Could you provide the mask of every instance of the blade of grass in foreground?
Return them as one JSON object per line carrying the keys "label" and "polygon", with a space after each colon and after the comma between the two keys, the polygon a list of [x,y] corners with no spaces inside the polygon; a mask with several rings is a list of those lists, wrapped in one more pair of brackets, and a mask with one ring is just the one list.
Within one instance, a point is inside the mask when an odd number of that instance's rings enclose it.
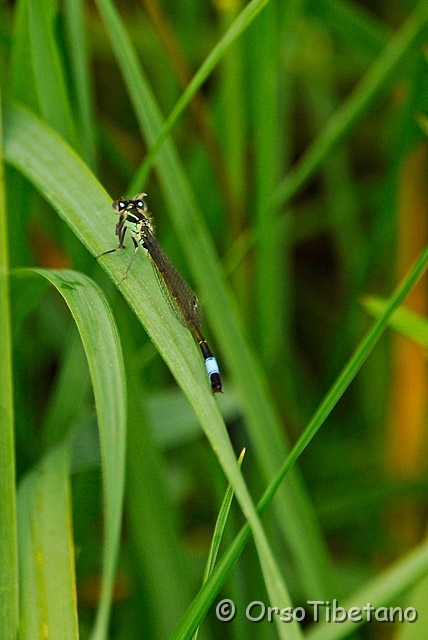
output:
{"label": "blade of grass in foreground", "polygon": [[31,640],[41,637],[39,630],[43,629],[43,636],[68,640],[78,640],[78,630],[76,596],[76,584],[74,566],[74,548],[72,536],[69,464],[69,444],[67,440],[48,454],[37,467],[26,475],[21,482],[18,493],[18,517],[20,572],[20,639]]}
{"label": "blade of grass in foreground", "polygon": [[[353,380],[376,345],[394,313],[406,297],[428,266],[428,245],[408,275],[398,287],[384,307],[382,314],[369,330],[334,383],[306,428],[289,455],[280,472],[269,486],[257,507],[258,513],[262,514],[271,502],[278,488],[294,463],[305,449],[323,424]],[[202,588],[181,620],[170,640],[188,637],[198,627],[250,537],[250,529],[247,523],[242,529],[233,543],[225,553],[212,575]],[[426,563],[417,577],[424,573],[428,564],[428,557]],[[402,591],[409,587],[409,583],[402,582]],[[410,573],[411,579],[415,579],[414,573]]]}
{"label": "blade of grass in foreground", "polygon": [[14,435],[13,382],[11,345],[12,341],[11,330],[9,280],[8,230],[7,226],[4,170],[3,157],[2,123],[0,120],[0,328],[0,455],[0,581],[0,638],[11,639],[16,637],[18,621],[18,573],[16,527],[15,472]]}
{"label": "blade of grass in foreground", "polygon": [[40,269],[21,269],[16,272],[19,278],[41,276],[53,284],[64,299],[72,314],[80,334],[85,351],[91,376],[97,413],[101,445],[105,508],[105,536],[103,577],[100,602],[93,639],[100,640],[106,637],[120,533],[124,484],[126,400],[126,390],[121,349],[118,335],[111,312],[100,289],[88,278],[82,274],[71,271],[51,271]]}

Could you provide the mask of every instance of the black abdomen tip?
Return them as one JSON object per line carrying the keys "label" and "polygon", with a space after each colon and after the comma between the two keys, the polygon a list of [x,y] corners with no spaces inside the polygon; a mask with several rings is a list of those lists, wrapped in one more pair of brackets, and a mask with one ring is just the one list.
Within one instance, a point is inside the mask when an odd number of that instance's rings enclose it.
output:
{"label": "black abdomen tip", "polygon": [[210,378],[211,388],[213,393],[222,393],[222,384],[220,376],[218,373],[211,373]]}

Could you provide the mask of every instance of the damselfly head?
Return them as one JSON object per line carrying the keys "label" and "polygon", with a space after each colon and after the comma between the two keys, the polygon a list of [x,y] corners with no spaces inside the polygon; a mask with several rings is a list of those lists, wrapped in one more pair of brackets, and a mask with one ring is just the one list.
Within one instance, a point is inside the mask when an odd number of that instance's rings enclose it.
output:
{"label": "damselfly head", "polygon": [[120,199],[113,202],[112,206],[115,212],[119,214],[127,210],[132,210],[139,209],[142,211],[147,211],[147,205],[144,199],[144,197],[148,195],[145,193],[140,193],[135,196],[131,199]]}

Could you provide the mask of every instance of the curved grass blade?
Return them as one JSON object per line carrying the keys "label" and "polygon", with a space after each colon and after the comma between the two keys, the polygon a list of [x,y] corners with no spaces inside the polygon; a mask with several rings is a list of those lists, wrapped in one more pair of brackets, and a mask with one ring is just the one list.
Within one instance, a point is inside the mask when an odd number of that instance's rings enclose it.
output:
{"label": "curved grass blade", "polygon": [[40,276],[52,283],[64,299],[72,314],[80,334],[86,355],[92,382],[98,419],[101,447],[103,473],[105,508],[105,542],[103,578],[101,596],[95,630],[92,638],[100,640],[106,637],[120,533],[124,484],[126,401],[126,392],[122,354],[118,335],[111,312],[100,289],[85,275],[69,270],[59,271],[36,269],[20,269],[16,273],[19,278]]}

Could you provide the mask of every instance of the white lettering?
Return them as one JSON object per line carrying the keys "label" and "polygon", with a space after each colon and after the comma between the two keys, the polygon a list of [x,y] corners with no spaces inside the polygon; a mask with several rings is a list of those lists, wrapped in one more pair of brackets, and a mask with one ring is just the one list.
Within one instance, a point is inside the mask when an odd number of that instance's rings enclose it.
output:
{"label": "white lettering", "polygon": [[290,606],[281,610],[281,615],[280,620],[283,622],[288,623],[292,621],[293,617],[293,611]]}
{"label": "white lettering", "polygon": [[351,607],[348,612],[349,620],[353,622],[361,622],[362,620],[362,612],[360,608],[356,607]]}
{"label": "white lettering", "polygon": [[[252,622],[259,622],[264,618],[266,610],[265,604],[263,602],[259,601],[253,601],[247,606],[246,613],[246,618]],[[260,606],[261,612],[259,616],[257,617],[253,616],[252,613],[253,608],[258,607],[256,606]]]}
{"label": "white lettering", "polygon": [[405,620],[412,623],[418,620],[418,614],[415,608],[411,607],[405,609],[404,614]]}
{"label": "white lettering", "polygon": [[375,619],[380,622],[388,622],[388,609],[385,607],[379,607],[381,608],[375,610]]}
{"label": "white lettering", "polygon": [[390,607],[389,612],[389,621],[391,622],[395,622],[396,620],[395,616],[398,614],[398,620],[399,622],[403,622],[403,611],[401,607]]}
{"label": "white lettering", "polygon": [[367,621],[370,622],[371,620],[371,612],[374,611],[374,607],[369,603],[367,603],[367,605],[362,609],[368,614],[367,617]]}
{"label": "white lettering", "polygon": [[343,607],[337,606],[337,600],[333,599],[333,621],[337,623],[345,622],[346,621],[348,616],[347,612]]}
{"label": "white lettering", "polygon": [[307,601],[307,604],[314,607],[313,618],[314,622],[318,622],[319,620],[319,607],[321,606],[325,606],[325,602],[323,601]]}
{"label": "white lettering", "polygon": [[295,621],[300,622],[305,619],[305,609],[302,607],[297,607],[293,612],[293,617]]}

